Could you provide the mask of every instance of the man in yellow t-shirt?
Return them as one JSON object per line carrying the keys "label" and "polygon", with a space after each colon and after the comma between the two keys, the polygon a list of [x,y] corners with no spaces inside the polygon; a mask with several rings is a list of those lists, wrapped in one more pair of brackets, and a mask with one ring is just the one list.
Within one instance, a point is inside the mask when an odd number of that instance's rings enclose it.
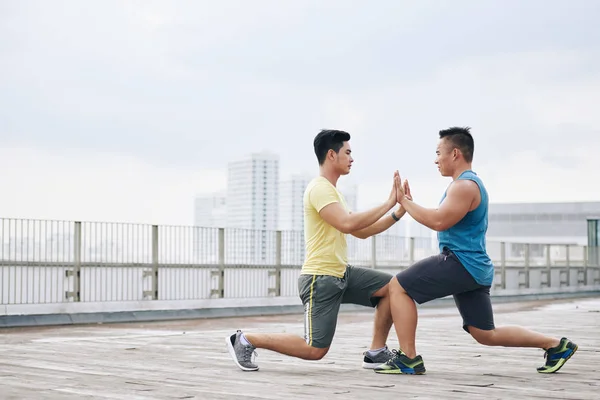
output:
{"label": "man in yellow t-shirt", "polygon": [[236,365],[243,370],[250,371],[258,370],[258,366],[251,359],[256,348],[264,348],[283,354],[309,360],[319,360],[327,354],[335,332],[340,305],[344,303],[356,304],[376,308],[374,333],[370,350],[364,353],[363,367],[372,369],[394,357],[385,344],[392,324],[388,286],[393,275],[369,268],[361,268],[348,265],[346,235],[350,234],[363,240],[387,230],[406,213],[400,206],[390,214],[386,215],[397,203],[396,186],[399,181],[395,172],[392,182],[392,189],[388,198],[383,204],[365,212],[353,213],[348,209],[344,197],[336,188],[338,177],[349,174],[353,161],[349,142],[351,137],[347,132],[335,130],[323,130],[314,138],[314,148],[320,167],[320,175],[309,183],[304,194],[304,231],[306,247],[306,256],[298,282],[299,294],[305,309],[305,333],[304,338],[291,334],[251,334],[238,331],[225,339],[228,349]]}

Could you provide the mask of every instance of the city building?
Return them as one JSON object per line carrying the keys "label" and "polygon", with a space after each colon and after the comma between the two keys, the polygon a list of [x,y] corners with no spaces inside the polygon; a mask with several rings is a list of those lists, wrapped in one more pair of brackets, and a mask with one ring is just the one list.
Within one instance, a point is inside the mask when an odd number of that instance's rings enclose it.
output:
{"label": "city building", "polygon": [[570,244],[587,245],[587,219],[591,217],[598,217],[600,213],[600,202],[568,202],[556,203],[491,203],[489,209],[489,225],[487,234],[488,240],[499,241],[529,243]]}
{"label": "city building", "polygon": [[507,258],[524,256],[527,250],[525,243],[530,243],[528,250],[531,258],[546,258],[546,244],[553,244],[550,250],[550,256],[554,258],[566,259],[567,255],[566,245],[575,245],[569,252],[581,251],[588,241],[588,218],[598,217],[600,213],[600,202],[550,202],[548,203],[502,203],[490,204],[489,211],[489,225],[487,234],[488,250],[493,258],[500,248],[499,242],[506,242],[505,254]]}
{"label": "city building", "polygon": [[227,197],[227,227],[264,230],[276,230],[278,221],[279,189],[279,156],[268,152],[262,153],[253,153],[242,160],[230,162],[228,166]]}
{"label": "city building", "polygon": [[[251,264],[271,261],[275,254],[275,232],[278,227],[279,195],[279,156],[268,152],[253,153],[241,160],[230,162],[228,166],[227,196],[226,200],[227,208],[227,233],[236,243],[235,251],[226,252],[226,256],[234,263]],[[226,237],[226,247],[228,242]]]}

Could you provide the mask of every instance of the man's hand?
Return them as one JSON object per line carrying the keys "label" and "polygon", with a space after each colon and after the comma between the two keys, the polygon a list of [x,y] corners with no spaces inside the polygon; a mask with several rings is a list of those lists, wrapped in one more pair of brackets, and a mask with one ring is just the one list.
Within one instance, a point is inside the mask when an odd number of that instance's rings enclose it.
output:
{"label": "man's hand", "polygon": [[[397,197],[396,199],[398,203],[398,209],[394,212],[400,218],[407,212],[400,202],[404,198],[413,201],[408,180],[405,179],[403,183],[398,187],[399,178],[399,174],[397,180],[395,176],[395,186],[400,188],[396,191],[397,193]],[[405,193],[403,197],[401,193]]]}
{"label": "man's hand", "polygon": [[398,189],[397,188],[397,180],[400,178],[397,169],[394,173],[392,189],[389,197],[387,203],[391,209],[397,202],[398,195],[397,193]]}
{"label": "man's hand", "polygon": [[396,202],[400,204],[401,204],[403,200],[406,196],[406,190],[405,188],[406,186],[402,184],[400,176],[397,172],[394,177],[395,182],[396,194]]}
{"label": "man's hand", "polygon": [[413,200],[409,184],[407,179],[405,179],[403,184],[403,188],[405,195],[408,199],[412,201]]}

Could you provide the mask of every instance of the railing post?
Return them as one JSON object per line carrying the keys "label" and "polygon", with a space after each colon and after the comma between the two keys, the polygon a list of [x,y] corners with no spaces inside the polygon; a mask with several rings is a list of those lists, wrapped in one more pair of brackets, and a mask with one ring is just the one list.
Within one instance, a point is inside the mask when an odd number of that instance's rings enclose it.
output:
{"label": "railing post", "polygon": [[410,237],[409,244],[409,265],[410,265],[414,264],[415,258],[415,239],[414,237]]}
{"label": "railing post", "polygon": [[218,298],[224,298],[224,289],[225,255],[225,241],[224,228],[218,228],[218,270],[210,272],[212,277],[216,276],[218,281],[217,285],[217,289],[211,289],[211,295],[217,295]]}
{"label": "railing post", "polygon": [[530,244],[526,242],[525,249],[525,288],[530,288]]}
{"label": "railing post", "polygon": [[583,247],[584,267],[584,278],[583,283],[586,287],[588,284],[588,247],[586,246]]}
{"label": "railing post", "polygon": [[551,247],[548,243],[545,247],[546,249],[546,260],[547,268],[546,272],[547,276],[547,286],[549,289],[552,285],[552,280],[551,275],[552,267],[551,262],[552,264],[551,257]]}
{"label": "railing post", "polygon": [[148,297],[152,300],[158,300],[158,291],[159,283],[158,285],[159,273],[159,250],[158,225],[151,225],[151,269],[143,272],[143,278],[150,277],[151,279],[151,290],[144,290],[143,293],[144,298]]}
{"label": "railing post", "polygon": [[159,261],[159,250],[158,225],[152,225],[152,285],[153,299],[158,301],[158,291],[159,267],[158,269]]}
{"label": "railing post", "polygon": [[566,247],[566,271],[566,285],[569,286],[570,286],[571,279],[570,274],[571,276],[570,259],[570,245],[567,244]]}
{"label": "railing post", "polygon": [[281,296],[281,267],[282,261],[281,263],[282,253],[282,231],[278,230],[276,232],[276,242],[275,265],[275,270],[269,272],[269,275],[275,277],[275,288],[269,288],[269,292],[274,294],[276,296]]}
{"label": "railing post", "polygon": [[376,235],[371,236],[371,268],[375,269],[376,268],[377,258],[377,242]]}
{"label": "railing post", "polygon": [[224,228],[218,228],[218,271],[213,271],[212,275],[215,276],[216,275],[218,279],[218,285],[217,289],[213,289],[210,294],[216,294],[218,298],[224,298],[224,285],[225,263],[225,241]]}
{"label": "railing post", "polygon": [[67,277],[73,277],[73,291],[66,291],[65,296],[67,299],[72,298],[74,302],[81,302],[80,286],[81,288],[81,249],[82,245],[81,228],[81,221],[74,221],[74,254],[73,269],[65,271]]}
{"label": "railing post", "polygon": [[506,245],[505,241],[500,243],[501,249],[501,287],[502,289],[506,289]]}

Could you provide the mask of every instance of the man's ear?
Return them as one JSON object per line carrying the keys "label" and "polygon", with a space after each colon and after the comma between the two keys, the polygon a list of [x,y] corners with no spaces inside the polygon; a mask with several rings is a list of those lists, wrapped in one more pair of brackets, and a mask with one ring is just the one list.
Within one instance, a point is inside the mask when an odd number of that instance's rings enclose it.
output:
{"label": "man's ear", "polygon": [[334,159],[335,161],[335,151],[334,153],[333,149],[329,149],[327,155],[328,153],[328,158],[333,161]]}

